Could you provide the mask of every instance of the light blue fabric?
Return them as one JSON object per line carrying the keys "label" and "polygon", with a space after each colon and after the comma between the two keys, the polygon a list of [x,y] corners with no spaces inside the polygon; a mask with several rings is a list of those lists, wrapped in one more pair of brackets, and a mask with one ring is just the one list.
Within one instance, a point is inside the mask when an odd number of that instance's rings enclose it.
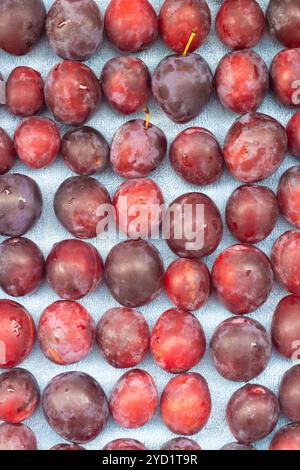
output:
{"label": "light blue fabric", "polygon": [[[52,206],[54,194],[61,182],[73,174],[59,159],[48,169],[33,171],[18,162],[13,171],[31,175],[42,188],[44,199],[44,208],[41,220],[28,234],[29,238],[36,241],[46,256],[54,243],[71,237],[56,220]],[[212,396],[212,415],[207,425],[195,438],[203,449],[218,449],[223,445],[234,440],[226,424],[225,415],[226,405],[232,393],[242,385],[227,381],[219,376],[213,365],[207,348],[206,356],[194,370],[202,374],[208,380]],[[86,360],[70,367],[60,367],[47,360],[36,345],[34,352],[22,363],[22,367],[28,368],[37,378],[42,390],[55,375],[65,371],[77,370],[89,373],[99,381],[109,397],[113,386],[124,371],[114,369],[105,362],[96,348]],[[174,125],[152,101],[150,105],[151,121],[163,129],[167,135],[169,144],[180,131],[191,125],[205,127],[214,133],[221,144],[236,115],[223,109],[214,95],[205,111],[192,122],[185,126]],[[100,449],[111,440],[122,437],[133,437],[143,442],[151,449],[158,449],[166,441],[174,436],[163,424],[157,411],[156,417],[145,427],[129,431],[116,426],[111,418],[103,433],[85,448]],[[43,40],[32,52],[25,56],[17,58],[0,52],[0,71],[6,80],[12,68],[21,65],[28,65],[40,71],[44,78],[52,66],[60,60],[49,48],[47,41]],[[153,178],[160,186],[168,203],[181,194],[198,189],[183,181],[172,171],[167,156],[165,162],[153,173]],[[208,344],[217,325],[231,315],[212,297],[204,308],[196,313],[204,328]],[[39,449],[47,449],[63,440],[48,425],[40,409],[27,423],[37,435]],[[89,123],[103,133],[110,142],[118,127],[128,119],[112,112],[104,103],[100,110]],[[272,359],[266,371],[257,378],[254,382],[269,386],[276,394],[282,374],[293,364],[273,352]],[[57,299],[54,292],[45,284],[37,293],[20,300],[31,313],[37,323],[44,308]],[[219,182],[202,190],[216,202],[223,214],[227,198],[240,183],[225,173]],[[107,309],[117,305],[103,285],[98,291],[84,299],[82,303],[97,321]],[[198,52],[207,60],[213,71],[224,54],[228,52],[216,37],[213,27],[206,43]],[[286,293],[276,284],[269,300],[251,316],[269,329],[275,305]],[[140,309],[152,328],[159,315],[172,306],[163,293],[156,301]],[[292,112],[276,103],[270,93],[259,110],[276,118],[285,126]],[[138,56],[146,62],[152,72],[160,60],[171,52],[159,41],[150,49]],[[96,56],[87,62],[98,76],[107,60],[118,54],[105,39],[104,46]],[[150,357],[139,366],[151,373],[161,393],[171,375],[160,370]],[[264,59],[268,66],[275,54],[282,47],[267,35],[255,49]],[[281,219],[270,237],[258,245],[268,256],[275,239],[290,227]],[[107,188],[112,195],[122,180],[109,169],[97,177]],[[288,167],[297,164],[297,160],[288,156],[278,171],[264,183],[275,191],[280,176]],[[0,107],[0,125],[12,135],[19,120]],[[236,242],[225,227],[224,238],[216,253],[206,259],[210,268],[218,252]],[[163,240],[154,243],[162,254],[166,268],[175,257]],[[115,242],[111,240],[98,240],[94,242],[104,259]],[[208,0],[214,24],[216,13],[222,2],[215,0]],[[270,441],[270,437],[256,444],[257,448],[265,449]],[[109,0],[97,0],[103,14]],[[151,0],[158,12],[163,0]],[[262,7],[266,8],[267,0],[258,0]],[[53,1],[44,0],[48,10]],[[277,429],[287,421],[280,418]],[[62,134],[67,129],[61,126]],[[132,117],[144,117],[140,114]]]}

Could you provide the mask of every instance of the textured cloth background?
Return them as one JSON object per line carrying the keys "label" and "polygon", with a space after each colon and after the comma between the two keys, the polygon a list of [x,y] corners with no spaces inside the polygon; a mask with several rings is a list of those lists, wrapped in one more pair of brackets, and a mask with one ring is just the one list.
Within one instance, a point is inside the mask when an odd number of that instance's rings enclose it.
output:
{"label": "textured cloth background", "polygon": [[[48,169],[32,171],[19,162],[13,170],[33,177],[42,188],[44,200],[44,210],[39,223],[28,233],[28,237],[35,241],[47,256],[53,244],[70,236],[55,218],[52,203],[55,192],[61,182],[73,174],[59,159]],[[208,381],[212,396],[212,412],[209,422],[195,438],[203,449],[218,449],[223,445],[234,440],[226,424],[225,413],[227,403],[233,392],[243,385],[225,380],[215,371],[208,347],[205,357],[194,370],[202,374]],[[74,370],[83,371],[90,374],[100,382],[108,397],[115,383],[124,371],[114,369],[105,362],[96,348],[88,358],[75,365],[63,367],[54,364],[45,358],[36,345],[32,354],[21,364],[36,376],[42,391],[51,378],[62,372]],[[154,103],[150,101],[151,121],[164,130],[170,143],[181,130],[192,125],[204,127],[213,132],[222,145],[226,134],[236,116],[222,107],[214,95],[208,106],[198,118],[184,126],[174,125]],[[218,183],[204,188],[197,188],[181,180],[172,170],[167,157],[164,162],[151,177],[161,186],[167,204],[186,191],[201,190],[216,202],[223,214],[227,198],[239,184],[226,171]],[[103,433],[85,447],[89,449],[100,449],[111,440],[123,437],[132,437],[144,442],[149,449],[158,449],[166,441],[175,436],[163,425],[158,410],[155,418],[143,428],[128,430],[116,426],[111,418]],[[0,51],[0,71],[6,80],[13,67],[27,65],[39,70],[44,79],[52,66],[60,60],[49,48],[47,41],[43,40],[32,52],[23,57],[16,58]],[[204,327],[208,345],[216,326],[231,315],[212,296],[208,303],[195,314]],[[26,423],[36,432],[39,449],[47,449],[63,440],[48,425],[40,408]],[[254,381],[267,386],[276,393],[282,375],[292,364],[274,351],[267,370]],[[89,123],[103,133],[109,142],[118,127],[128,119],[114,114],[105,103],[102,107]],[[96,292],[84,299],[82,303],[97,321],[107,309],[118,306],[103,284]],[[45,283],[36,294],[19,299],[31,313],[37,323],[45,307],[57,299],[56,295]],[[213,26],[206,44],[198,51],[208,62],[213,72],[221,58],[228,51],[217,39]],[[279,300],[286,294],[276,283],[272,294],[267,302],[251,316],[269,329],[274,309]],[[172,305],[163,293],[156,301],[140,309],[152,327],[159,316]],[[274,98],[269,93],[259,111],[275,117],[285,126],[292,113],[275,102]],[[171,52],[159,40],[151,49],[138,55],[148,66],[152,72],[160,60]],[[119,53],[105,40],[103,48],[87,63],[99,77],[105,62]],[[140,366],[152,374],[160,393],[172,375],[164,372],[155,365],[149,356]],[[266,34],[262,41],[255,49],[269,65],[275,53],[282,48]],[[274,239],[290,227],[281,219],[270,237],[258,245],[269,256]],[[112,195],[122,180],[109,169],[97,177],[107,188]],[[297,160],[288,155],[281,167],[273,176],[263,183],[275,190],[280,176],[288,167],[297,164]],[[1,106],[1,126],[12,135],[19,120],[12,116]],[[225,227],[224,238],[216,253],[205,260],[211,269],[213,261],[222,250],[236,242]],[[164,240],[153,241],[163,256],[165,267],[175,258]],[[98,239],[92,241],[105,259],[110,249],[118,241]],[[217,0],[208,0],[214,22],[217,11],[222,2]],[[259,449],[267,448],[270,437],[256,444]],[[103,14],[109,0],[97,0]],[[158,13],[163,0],[151,0]],[[266,8],[267,0],[260,0],[261,7]],[[285,423],[285,419],[281,417],[277,429]],[[44,0],[48,10],[53,1]],[[67,129],[61,126],[62,134]],[[133,117],[143,117],[142,113]]]}

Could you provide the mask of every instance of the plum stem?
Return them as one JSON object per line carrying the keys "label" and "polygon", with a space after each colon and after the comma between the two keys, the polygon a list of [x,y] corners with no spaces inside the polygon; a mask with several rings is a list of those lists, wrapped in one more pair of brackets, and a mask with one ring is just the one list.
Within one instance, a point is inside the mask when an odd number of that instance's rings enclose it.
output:
{"label": "plum stem", "polygon": [[145,106],[144,111],[146,114],[145,124],[145,128],[147,129],[149,128],[150,120],[150,112],[148,107],[146,107]]}
{"label": "plum stem", "polygon": [[194,31],[192,31],[192,32],[187,43],[183,53],[183,56],[186,56],[187,55],[192,42],[197,35],[198,34]]}

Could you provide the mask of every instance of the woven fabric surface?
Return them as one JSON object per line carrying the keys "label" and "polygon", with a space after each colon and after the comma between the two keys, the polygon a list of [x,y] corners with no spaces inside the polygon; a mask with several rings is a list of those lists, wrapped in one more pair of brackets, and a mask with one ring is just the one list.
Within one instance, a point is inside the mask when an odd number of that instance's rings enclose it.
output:
{"label": "woven fabric surface", "polygon": [[[59,157],[54,164],[43,170],[30,170],[19,162],[12,171],[32,176],[41,187],[44,199],[44,209],[40,222],[26,235],[40,246],[46,256],[53,244],[70,236],[54,217],[53,198],[58,185],[72,174]],[[227,403],[233,392],[243,385],[227,381],[219,376],[213,365],[208,347],[204,359],[193,370],[202,374],[208,381],[212,396],[212,413],[208,423],[201,432],[194,437],[204,449],[218,449],[223,445],[234,440],[226,423],[225,412]],[[86,359],[75,365],[63,367],[54,364],[47,360],[36,345],[32,354],[20,365],[35,374],[42,391],[52,377],[64,371],[84,371],[98,380],[108,397],[114,385],[124,371],[115,369],[106,363],[96,348]],[[162,165],[151,175],[162,190],[167,204],[178,196],[193,190],[203,192],[212,198],[224,215],[226,200],[240,183],[226,172],[218,183],[200,189],[185,182],[173,172],[167,155]],[[213,132],[222,145],[230,126],[237,116],[225,110],[213,94],[209,104],[201,115],[186,125],[177,125],[170,121],[152,100],[149,104],[152,122],[164,130],[167,136],[169,145],[180,131],[192,125],[206,128]],[[140,440],[150,449],[158,449],[168,440],[175,436],[164,426],[158,410],[153,420],[144,427],[132,430],[121,429],[110,419],[103,433],[85,447],[89,449],[100,449],[111,440],[123,437],[130,437]],[[13,67],[27,65],[39,70],[44,79],[52,66],[59,61],[44,38],[27,56],[17,58],[0,51],[0,71],[6,80]],[[228,51],[219,41],[214,30],[215,16],[222,2],[217,0],[207,0],[212,14],[212,27],[208,40],[197,52],[205,58],[214,72],[220,60]],[[206,305],[195,314],[204,328],[208,344],[217,324],[232,315],[212,296]],[[104,102],[89,124],[99,130],[110,142],[116,129],[129,119],[115,114]],[[63,440],[48,425],[40,407],[38,411],[26,422],[36,434],[39,449],[47,449]],[[283,373],[293,364],[273,351],[272,358],[265,372],[253,381],[268,387],[276,393]],[[58,298],[45,282],[35,294],[18,299],[34,317],[36,324],[45,307]],[[118,306],[103,284],[96,292],[83,299],[82,302],[97,322],[107,309]],[[269,330],[273,313],[277,303],[286,293],[275,283],[271,296],[263,306],[251,315]],[[277,103],[270,91],[259,110],[274,117],[285,126],[292,112]],[[172,305],[163,292],[153,303],[139,309],[145,316],[151,328],[160,315]],[[160,60],[171,52],[159,39],[150,49],[138,55],[153,72]],[[87,63],[99,77],[102,69],[108,59],[119,54],[105,38],[104,47]],[[160,370],[149,355],[139,366],[152,375],[160,393],[172,375]],[[268,66],[276,53],[282,47],[267,34],[255,49],[263,58]],[[96,178],[107,187],[111,196],[122,181],[110,168]],[[269,238],[258,245],[269,256],[274,240],[290,226],[281,219]],[[263,183],[275,191],[280,176],[288,167],[297,164],[297,160],[288,155],[278,171]],[[1,107],[1,126],[12,136],[19,121]],[[225,248],[236,242],[225,226],[224,237],[217,251],[205,260],[210,268],[217,255]],[[99,238],[92,241],[104,259],[117,240]],[[163,240],[153,240],[161,254],[166,268],[175,257]],[[255,444],[258,449],[266,449],[271,436]],[[103,15],[109,0],[97,0]],[[150,0],[158,13],[163,0]],[[267,0],[259,0],[259,4],[266,10]],[[285,423],[285,419],[281,416],[277,429]],[[48,10],[53,2],[49,0],[44,0]],[[60,126],[63,135],[67,127]],[[142,113],[132,117],[143,117]],[[51,115],[45,111],[44,115]]]}

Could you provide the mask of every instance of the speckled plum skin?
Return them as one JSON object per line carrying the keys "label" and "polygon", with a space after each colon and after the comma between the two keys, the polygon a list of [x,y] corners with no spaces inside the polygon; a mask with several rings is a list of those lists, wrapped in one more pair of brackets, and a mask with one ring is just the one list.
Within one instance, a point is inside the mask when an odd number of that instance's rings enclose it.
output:
{"label": "speckled plum skin", "polygon": [[57,156],[60,148],[61,139],[60,138],[60,132],[56,124],[51,120],[47,118],[33,116],[22,120],[15,130],[14,139],[14,144],[16,152],[24,164],[29,167],[35,169],[40,169],[48,166],[53,163]]}
{"label": "speckled plum skin", "polygon": [[26,358],[30,353],[34,345],[35,339],[35,327],[33,319],[25,308],[18,303],[8,300],[0,300],[0,369],[8,369],[16,366]]}
{"label": "speckled plum skin", "polygon": [[82,176],[77,176],[69,178],[62,183],[55,194],[54,201],[54,209],[56,216],[61,224],[75,237],[84,239],[93,238],[100,234],[105,229],[105,210],[102,215],[102,208],[111,203],[107,189],[99,182],[94,178]]}
{"label": "speckled plum skin", "polygon": [[151,420],[154,415],[158,405],[158,395],[155,383],[149,374],[145,371],[138,369],[133,369],[123,374],[114,387],[112,391],[109,404],[111,413],[113,418],[118,425],[130,429],[137,428],[143,426]]}
{"label": "speckled plum skin", "polygon": [[197,433],[204,427],[208,420],[211,412],[211,397],[207,382],[199,373],[185,373],[172,378],[167,384],[163,391],[161,398],[160,407],[162,419],[164,423],[173,433],[185,435],[192,435]]}
{"label": "speckled plum skin", "polygon": [[0,426],[0,451],[22,451],[37,450],[37,441],[35,435],[31,429],[26,425],[21,423],[17,424],[6,423],[2,423]]}
{"label": "speckled plum skin", "polygon": [[205,354],[206,344],[206,338],[202,327],[200,323],[192,313],[178,309],[170,309],[163,313],[156,322],[151,335],[151,351],[156,364],[163,369],[171,373],[182,373],[187,371],[199,363]]}
{"label": "speckled plum skin", "polygon": [[108,143],[103,135],[95,129],[87,126],[84,126],[78,129],[69,130],[64,136],[61,142],[61,151],[65,164],[74,172],[83,176],[90,176],[94,174],[102,172],[106,168],[109,161],[110,153],[110,148]]}
{"label": "speckled plum skin", "polygon": [[214,264],[212,271],[212,278],[213,286],[221,303],[231,312],[236,315],[241,315],[251,313],[260,307],[268,298],[271,292],[273,284],[273,274],[271,264],[267,256],[259,249],[253,246],[238,244],[240,245],[234,245],[226,249],[219,255]]}
{"label": "speckled plum skin", "polygon": [[41,215],[43,203],[41,190],[35,181],[31,178],[27,176],[19,174],[9,174],[0,176],[0,231],[1,235],[12,236],[20,236],[27,232],[37,222]]}
{"label": "speckled plum skin", "polygon": [[167,151],[167,140],[163,131],[152,124],[146,129],[145,120],[137,119],[126,123],[119,128],[114,136],[111,147],[111,164],[114,170],[118,175],[128,179],[148,176],[153,171],[160,165]]}
{"label": "speckled plum skin", "polygon": [[187,123],[199,115],[209,101],[212,91],[213,76],[207,63],[200,55],[194,54],[190,54],[186,56],[172,55],[164,58],[157,66],[152,77],[152,89],[154,97],[160,107],[173,122],[181,124]]}
{"label": "speckled plum skin", "polygon": [[115,368],[127,368],[134,367],[140,363],[145,357],[149,350],[150,340],[150,334],[149,327],[143,315],[137,311],[123,307],[121,308],[113,308],[104,313],[97,326],[96,333],[96,340],[99,348],[106,361]]}
{"label": "speckled plum skin", "polygon": [[280,300],[275,310],[272,321],[272,337],[273,345],[280,354],[290,359],[296,360],[300,358],[300,347],[299,343],[300,333],[300,297],[296,295],[289,295]]}
{"label": "speckled plum skin", "polygon": [[289,292],[300,295],[300,232],[296,231],[287,231],[276,240],[273,246],[271,259],[274,271],[277,279],[284,288]]}
{"label": "speckled plum skin", "polygon": [[99,8],[97,4],[94,0],[56,0],[51,7],[48,13],[46,21],[46,32],[50,46],[56,54],[64,59],[77,60],[86,60],[95,55],[102,45],[103,41],[103,34],[104,22]]}
{"label": "speckled plum skin", "polygon": [[210,131],[199,127],[193,127],[180,132],[172,143],[170,149],[170,161],[177,174],[190,183],[201,186],[211,184],[217,181],[222,176],[224,164],[222,152],[220,146],[215,137]]}
{"label": "speckled plum skin", "polygon": [[300,228],[300,165],[289,168],[282,176],[279,183],[277,196],[281,213],[290,224],[297,228]]}
{"label": "speckled plum skin", "polygon": [[4,372],[0,375],[0,419],[7,422],[14,423],[18,423],[30,417],[36,410],[38,406],[40,398],[40,393],[38,384],[34,376],[27,370],[19,368],[14,368],[14,369]]}
{"label": "speckled plum skin", "polygon": [[139,450],[139,451],[143,450],[147,450],[147,449],[144,444],[134,439],[125,438],[121,438],[112,441],[105,445],[106,446],[102,449],[105,450],[114,451],[135,450]]}
{"label": "speckled plum skin", "polygon": [[80,240],[64,240],[54,245],[47,258],[46,265],[46,272],[48,282],[55,292],[62,298],[68,300],[79,300],[95,290],[99,285],[102,279],[103,273],[103,264],[101,256],[94,246]]}
{"label": "speckled plum skin", "polygon": [[292,423],[282,427],[275,435],[270,443],[269,450],[274,451],[300,451],[300,423]]}
{"label": "speckled plum skin", "polygon": [[222,58],[217,68],[215,75],[215,83],[218,96],[223,106],[228,109],[238,114],[242,114],[255,111],[260,106],[266,95],[269,84],[269,74],[267,66],[261,57],[253,51],[249,50],[242,50],[233,52],[226,55]]}
{"label": "speckled plum skin", "polygon": [[291,368],[284,374],[280,385],[279,392],[279,400],[282,413],[291,421],[300,421],[300,363]]}
{"label": "speckled plum skin", "polygon": [[300,50],[298,49],[289,49],[281,51],[275,56],[272,62],[270,70],[271,84],[274,94],[280,103],[290,108],[300,108],[300,95],[299,91],[300,75]]}
{"label": "speckled plum skin", "polygon": [[211,290],[211,282],[209,270],[202,260],[181,258],[172,262],[165,273],[164,285],[167,295],[175,306],[182,309],[192,311],[197,310],[203,306],[208,300]]}
{"label": "speckled plum skin", "polygon": [[0,22],[1,26],[0,33],[0,48],[9,53],[10,54],[18,56],[28,53],[39,40],[43,34],[46,15],[46,10],[42,0],[2,0],[0,6]]}
{"label": "speckled plum skin", "polygon": [[[135,308],[147,304],[156,298],[159,294],[162,288],[163,284],[164,269],[161,257],[157,249],[151,244],[144,240],[127,240],[114,246],[107,257],[105,265],[105,279],[108,287],[113,297],[122,305],[129,308]],[[136,282],[138,278],[139,282]]]}
{"label": "speckled plum skin", "polygon": [[58,444],[52,447],[50,450],[57,451],[72,451],[83,450],[87,450],[83,447],[75,444],[69,444],[61,443],[63,444]]}
{"label": "speckled plum skin", "polygon": [[300,7],[298,0],[270,0],[266,14],[271,34],[281,43],[288,48],[300,47],[300,33],[299,29]]}
{"label": "speckled plum skin", "polygon": [[50,426],[61,436],[65,439],[74,443],[83,443],[88,442],[96,438],[103,430],[106,425],[109,414],[108,403],[105,395],[100,385],[90,376],[81,372],[68,372],[57,375],[49,382],[44,391],[42,401],[44,414]]}
{"label": "speckled plum skin", "polygon": [[138,178],[126,181],[118,188],[114,196],[113,201],[116,213],[116,219],[118,227],[128,236],[133,239],[151,237],[159,233],[159,228],[162,223],[164,199],[162,192],[156,183],[152,179]]}
{"label": "speckled plum skin", "polygon": [[[221,241],[223,233],[223,225],[220,212],[214,202],[209,197],[204,194],[196,192],[181,195],[171,203],[166,213],[165,234],[168,245],[171,250],[180,257],[193,258],[203,257],[213,253],[216,249]],[[199,235],[203,236],[203,240],[197,240],[195,232]],[[204,215],[203,217],[202,210],[197,209],[204,209]]]}
{"label": "speckled plum skin", "polygon": [[216,19],[216,32],[219,38],[224,45],[232,49],[242,49],[251,48],[258,44],[263,37],[265,26],[265,22],[264,13],[259,4],[254,0],[224,0],[218,12]]}
{"label": "speckled plum skin", "polygon": [[102,71],[100,79],[103,93],[106,99],[112,108],[123,115],[128,115],[136,112],[145,107],[151,93],[151,76],[147,66],[143,61],[136,57],[132,56],[119,56],[111,59],[106,63]]}
{"label": "speckled plum skin", "polygon": [[126,52],[138,52],[149,48],[156,39],[158,34],[158,21],[156,13],[149,0],[111,0],[106,10],[105,17],[105,29],[108,37],[112,44],[119,50]]}
{"label": "speckled plum skin", "polygon": [[277,399],[273,392],[266,387],[254,384],[247,384],[235,392],[230,399],[227,406],[226,415],[228,425],[232,433],[239,443],[246,444],[250,444],[267,436],[272,432],[276,425],[279,417],[279,404]]}
{"label": "speckled plum skin", "polygon": [[27,238],[20,237],[7,239],[0,244],[0,286],[7,294],[14,297],[18,297],[33,293],[38,289],[42,282],[45,272],[45,259],[39,247],[33,242]]}
{"label": "speckled plum skin", "polygon": [[173,450],[171,451],[178,450],[188,451],[199,450],[197,451],[202,450],[198,443],[195,441],[191,439],[182,437],[178,437],[170,440],[165,443],[161,448],[161,450]]}
{"label": "speckled plum skin", "polygon": [[30,67],[20,66],[13,69],[8,78],[6,84],[6,105],[9,111],[14,115],[22,117],[31,116],[40,112],[44,106],[44,84],[40,73]]}
{"label": "speckled plum skin", "polygon": [[218,372],[225,378],[232,381],[242,382],[246,382],[256,377],[266,368],[271,357],[272,345],[270,336],[259,322],[247,317],[235,317],[224,320],[215,331],[211,341],[211,352],[214,364]]}
{"label": "speckled plum skin", "polygon": [[64,365],[68,365],[76,363],[85,358],[92,350],[94,339],[94,322],[92,318],[85,308],[77,302],[71,301],[57,301],[48,306],[40,317],[38,329],[38,336],[40,347],[42,351],[48,359],[57,364]]}
{"label": "speckled plum skin", "polygon": [[226,209],[226,221],[229,229],[236,239],[243,243],[255,244],[267,238],[273,230],[277,222],[279,214],[279,209],[276,195],[268,187],[262,186],[243,185],[239,187],[232,193],[227,202]]}
{"label": "speckled plum skin", "polygon": [[289,152],[294,156],[298,158],[300,158],[300,111],[297,111],[291,118],[288,123],[286,129],[287,136],[288,140],[288,144]]}
{"label": "speckled plum skin", "polygon": [[285,130],[278,121],[271,117],[261,113],[247,113],[236,120],[230,129],[226,137],[223,152],[226,165],[230,173],[241,182],[248,183],[255,183],[267,178],[275,172],[282,162],[285,156],[287,149],[287,138]]}
{"label": "speckled plum skin", "polygon": [[220,449],[222,451],[249,451],[256,450],[254,447],[239,443],[235,442],[227,444]]}
{"label": "speckled plum skin", "polygon": [[0,127],[0,175],[2,175],[6,173],[14,166],[16,159],[16,155],[13,143],[10,137],[3,128]]}
{"label": "speckled plum skin", "polygon": [[85,65],[76,61],[66,60],[54,66],[46,77],[44,90],[46,103],[49,109],[53,114],[55,119],[67,125],[76,126],[80,126],[87,122],[94,114],[101,103],[101,90],[99,82],[93,71]]}
{"label": "speckled plum skin", "polygon": [[205,0],[165,0],[161,8],[159,16],[159,32],[166,44],[174,51],[178,53],[183,53],[192,32],[196,32],[196,36],[193,40],[189,48],[189,52],[193,52],[204,43],[209,33],[211,25],[211,17],[210,10]]}

